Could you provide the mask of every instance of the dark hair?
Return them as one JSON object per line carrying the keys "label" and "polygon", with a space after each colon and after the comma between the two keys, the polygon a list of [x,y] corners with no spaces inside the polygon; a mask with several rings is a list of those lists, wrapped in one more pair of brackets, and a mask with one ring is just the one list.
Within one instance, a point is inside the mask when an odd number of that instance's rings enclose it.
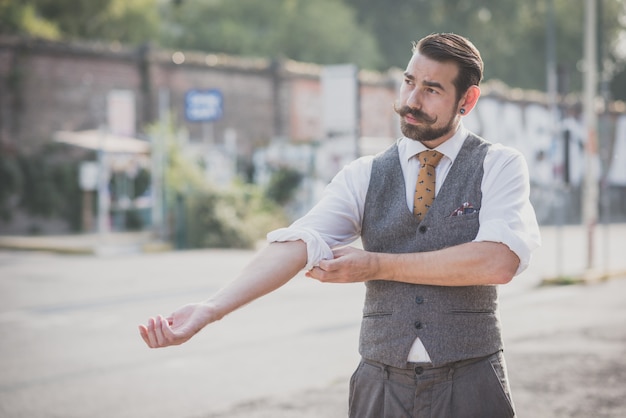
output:
{"label": "dark hair", "polygon": [[459,71],[454,83],[457,90],[457,101],[465,93],[470,86],[474,85],[478,86],[482,80],[483,74],[483,62],[479,51],[469,40],[459,35],[451,33],[438,33],[426,36],[416,43],[414,41],[412,51],[414,53],[418,52],[431,59],[440,62],[453,62],[457,64]]}

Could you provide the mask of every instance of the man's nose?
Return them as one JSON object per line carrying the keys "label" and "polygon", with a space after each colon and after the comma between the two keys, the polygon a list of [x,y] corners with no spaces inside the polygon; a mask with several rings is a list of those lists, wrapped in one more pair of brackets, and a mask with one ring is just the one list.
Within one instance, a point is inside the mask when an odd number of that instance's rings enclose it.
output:
{"label": "man's nose", "polygon": [[412,108],[419,109],[422,107],[422,96],[419,90],[420,89],[415,89],[410,92],[410,93],[406,101],[406,105]]}

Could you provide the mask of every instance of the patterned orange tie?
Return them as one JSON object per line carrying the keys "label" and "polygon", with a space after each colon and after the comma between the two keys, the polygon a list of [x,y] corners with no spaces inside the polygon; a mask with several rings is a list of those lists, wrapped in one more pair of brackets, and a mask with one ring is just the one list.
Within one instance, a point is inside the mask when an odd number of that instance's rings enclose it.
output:
{"label": "patterned orange tie", "polygon": [[435,168],[443,156],[440,152],[432,150],[427,150],[416,154],[420,164],[420,168],[415,190],[413,213],[419,221],[423,220],[432,204],[435,198],[435,178],[436,180]]}

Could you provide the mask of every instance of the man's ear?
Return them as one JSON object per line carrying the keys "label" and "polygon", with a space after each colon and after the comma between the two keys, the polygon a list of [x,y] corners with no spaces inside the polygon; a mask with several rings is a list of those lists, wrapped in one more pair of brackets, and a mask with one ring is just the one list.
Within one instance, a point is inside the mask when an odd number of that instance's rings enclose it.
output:
{"label": "man's ear", "polygon": [[459,102],[458,108],[458,112],[465,116],[468,115],[475,106],[480,96],[481,92],[479,87],[475,85],[471,85],[468,89]]}

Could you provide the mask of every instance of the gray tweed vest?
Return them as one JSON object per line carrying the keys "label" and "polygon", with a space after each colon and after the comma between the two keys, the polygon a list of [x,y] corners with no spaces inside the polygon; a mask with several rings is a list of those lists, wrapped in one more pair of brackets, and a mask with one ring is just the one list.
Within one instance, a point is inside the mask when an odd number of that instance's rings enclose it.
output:
{"label": "gray tweed vest", "polygon": [[[397,367],[405,367],[409,350],[417,336],[421,339],[435,366],[494,353],[502,348],[499,318],[497,311],[497,290],[495,286],[476,286],[454,287],[418,285],[379,280],[366,282],[366,293],[360,337],[359,351],[362,357]],[[483,161],[491,144],[471,133],[466,139],[431,208],[420,224],[406,205],[404,180],[400,165],[397,144],[375,157],[364,209],[362,228],[362,240],[365,250],[373,252],[402,253],[431,251],[472,241],[479,230],[478,212],[457,216],[450,215],[466,201],[478,210],[481,205],[481,185],[483,174]]]}

